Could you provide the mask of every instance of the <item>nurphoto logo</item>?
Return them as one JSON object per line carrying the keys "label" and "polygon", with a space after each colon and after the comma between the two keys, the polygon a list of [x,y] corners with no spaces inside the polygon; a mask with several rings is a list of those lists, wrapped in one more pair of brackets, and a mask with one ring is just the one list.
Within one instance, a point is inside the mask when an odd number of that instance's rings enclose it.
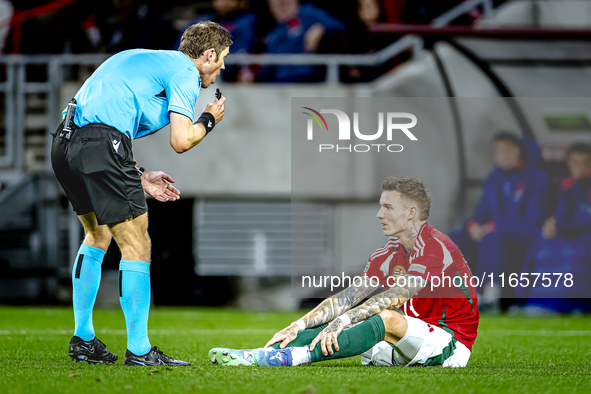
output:
{"label": "nurphoto logo", "polygon": [[[307,140],[314,140],[314,120],[321,130],[330,131],[325,117],[321,114],[331,114],[335,115],[338,123],[338,141],[350,141],[352,137],[351,129],[355,137],[360,140],[367,141],[375,141],[381,138],[386,129],[386,140],[391,142],[395,135],[405,135],[410,141],[418,141],[417,137],[409,130],[417,125],[417,117],[411,113],[401,112],[378,112],[378,130],[372,134],[365,134],[360,131],[359,112],[353,112],[353,127],[351,128],[351,121],[349,116],[343,111],[336,109],[322,109],[318,111],[308,107],[301,107],[310,112],[302,112],[310,117],[307,121]],[[375,150],[375,151],[400,152],[403,150],[403,146],[399,144],[371,143],[373,144],[351,144],[347,145],[331,144],[319,144],[319,152],[327,151],[344,152],[356,152],[363,153]],[[401,120],[406,120],[406,122],[401,122]]]}

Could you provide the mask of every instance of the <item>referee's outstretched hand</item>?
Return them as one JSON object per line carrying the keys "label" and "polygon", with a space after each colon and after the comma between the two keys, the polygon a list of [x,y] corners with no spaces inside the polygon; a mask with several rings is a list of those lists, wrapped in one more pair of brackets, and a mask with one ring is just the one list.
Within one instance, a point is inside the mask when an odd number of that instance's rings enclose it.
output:
{"label": "referee's outstretched hand", "polygon": [[170,176],[160,171],[153,172],[149,171],[145,171],[141,177],[143,190],[157,200],[163,202],[180,200],[180,191],[170,184],[175,182]]}
{"label": "referee's outstretched hand", "polygon": [[214,116],[216,125],[220,122],[222,121],[224,114],[224,104],[226,101],[226,99],[223,95],[219,100],[217,99],[212,103],[206,105],[204,112],[206,112],[210,113]]}

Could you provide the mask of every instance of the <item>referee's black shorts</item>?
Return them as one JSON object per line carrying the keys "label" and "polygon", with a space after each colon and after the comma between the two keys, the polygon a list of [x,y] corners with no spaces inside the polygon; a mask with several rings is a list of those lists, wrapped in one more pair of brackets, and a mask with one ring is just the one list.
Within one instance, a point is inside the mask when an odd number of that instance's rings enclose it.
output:
{"label": "referee's black shorts", "polygon": [[114,128],[101,124],[90,124],[80,128],[75,128],[70,140],[59,137],[63,127],[61,123],[54,136],[51,153],[52,165],[57,179],[63,188],[75,211],[79,215],[95,212],[99,225],[107,224],[112,225],[141,215],[148,211],[139,173],[135,167],[132,150],[132,142],[128,137]]}

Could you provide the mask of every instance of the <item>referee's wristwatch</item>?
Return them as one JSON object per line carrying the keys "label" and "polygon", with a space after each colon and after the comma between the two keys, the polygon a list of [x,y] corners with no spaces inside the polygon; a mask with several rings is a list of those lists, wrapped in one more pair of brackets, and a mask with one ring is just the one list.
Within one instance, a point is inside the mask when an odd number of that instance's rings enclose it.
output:
{"label": "referee's wristwatch", "polygon": [[140,174],[140,178],[141,178],[145,171],[145,168],[140,166],[138,170],[139,174]]}

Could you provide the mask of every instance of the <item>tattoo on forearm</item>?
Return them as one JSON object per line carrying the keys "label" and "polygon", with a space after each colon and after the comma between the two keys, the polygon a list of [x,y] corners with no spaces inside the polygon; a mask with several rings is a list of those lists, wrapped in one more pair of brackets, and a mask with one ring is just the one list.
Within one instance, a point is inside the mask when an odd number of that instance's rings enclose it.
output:
{"label": "tattoo on forearm", "polygon": [[366,320],[373,315],[377,314],[383,310],[400,308],[401,305],[411,298],[426,285],[426,281],[420,277],[412,275],[406,275],[406,286],[402,287],[396,286],[373,297],[355,308],[345,313],[350,317],[353,324]]}
{"label": "tattoo on forearm", "polygon": [[366,278],[360,287],[352,286],[335,295],[328,298],[323,301],[315,308],[302,318],[308,328],[316,327],[329,322],[358,304],[364,299],[373,293],[379,285],[377,281]]}
{"label": "tattoo on forearm", "polygon": [[290,330],[291,326],[290,326],[279,332],[278,334],[286,334],[288,342],[291,342],[296,339],[297,335],[298,334],[292,331],[294,330]]}
{"label": "tattoo on forearm", "polygon": [[337,319],[331,324],[323,330],[323,332],[328,333],[337,333],[341,332],[344,328],[343,324],[341,320],[342,319]]}

